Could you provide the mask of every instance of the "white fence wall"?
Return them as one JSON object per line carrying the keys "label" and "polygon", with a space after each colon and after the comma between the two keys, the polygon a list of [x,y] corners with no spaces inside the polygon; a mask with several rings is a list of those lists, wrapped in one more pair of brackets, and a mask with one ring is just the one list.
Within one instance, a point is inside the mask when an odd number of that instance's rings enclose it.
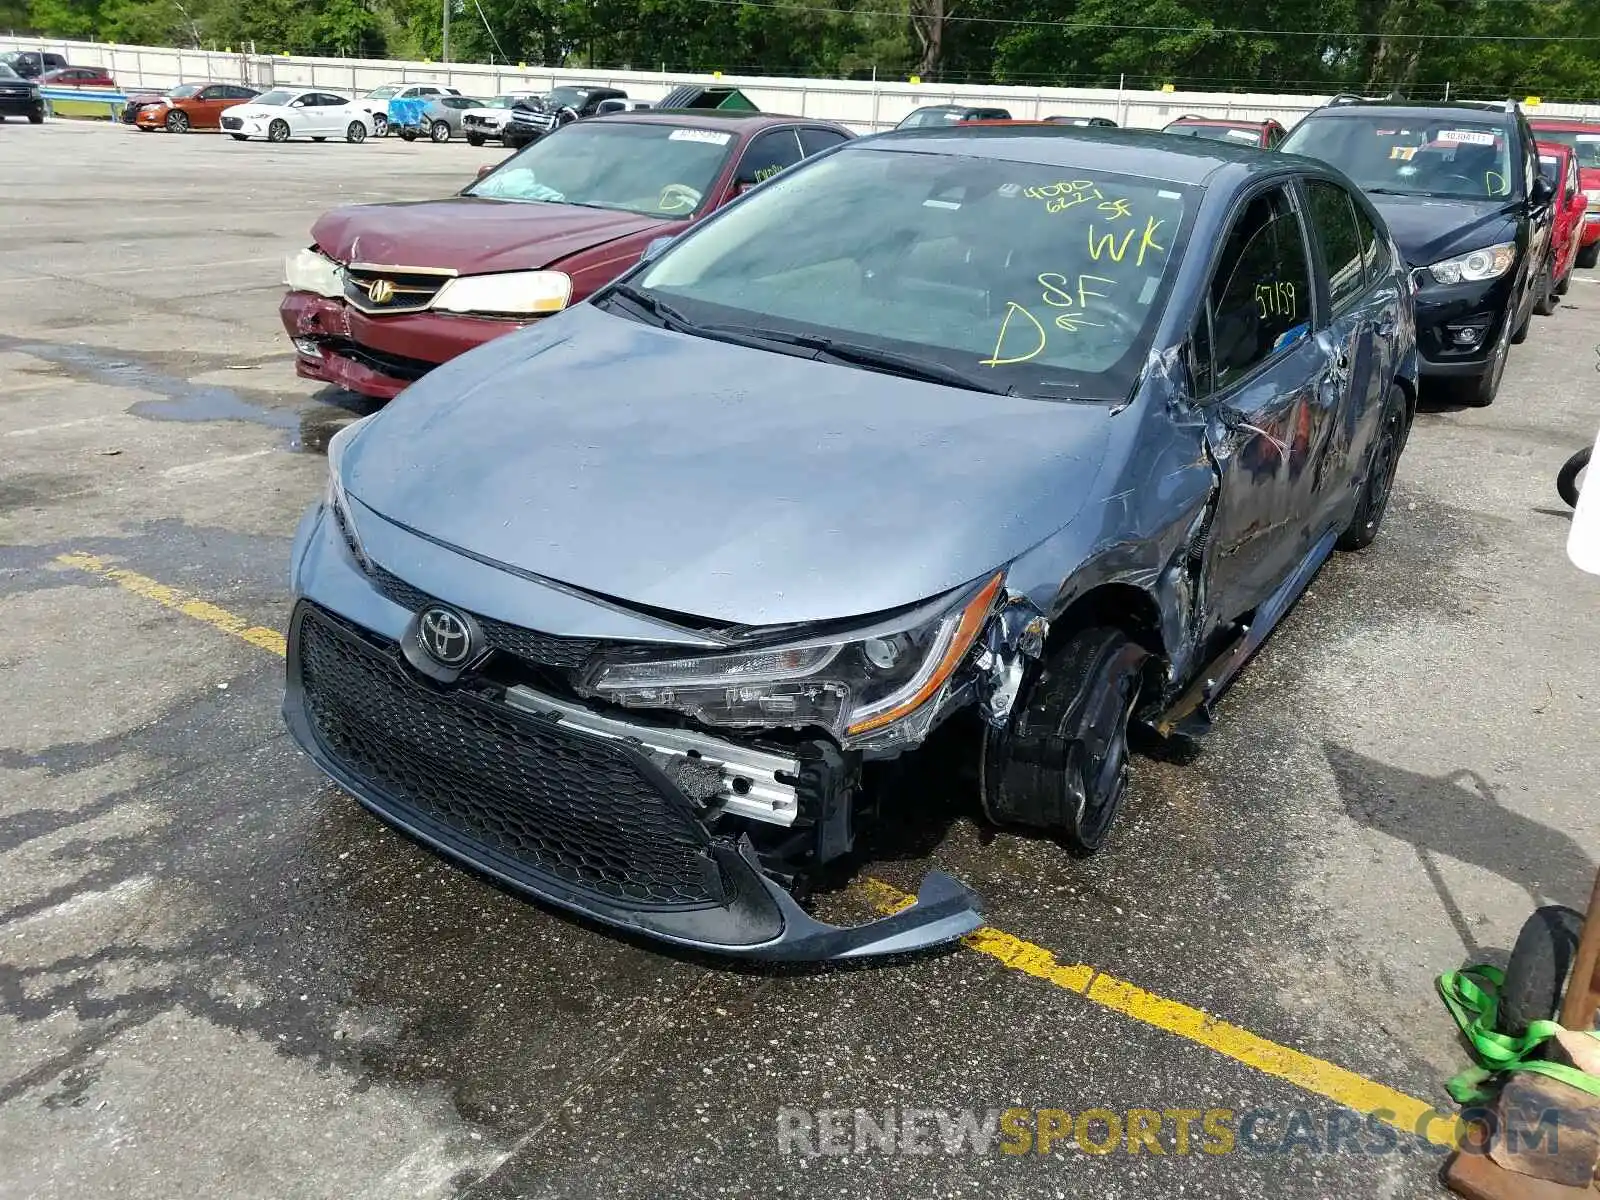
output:
{"label": "white fence wall", "polygon": [[[523,69],[501,66],[279,56],[0,37],[0,49],[36,48],[62,53],[72,64],[105,67],[124,90],[168,87],[182,82],[212,79],[261,85],[314,85],[355,94],[386,83],[429,81],[456,87],[468,95],[489,95],[518,90],[542,90],[558,83],[582,82],[619,87],[634,97],[655,101],[679,83],[736,84],[763,110],[835,120],[863,132],[891,127],[917,106],[947,102],[991,104],[1007,108],[1015,118],[1032,118],[1059,113],[1107,116],[1128,127],[1157,128],[1183,113],[1255,119],[1275,118],[1288,127],[1327,98],[1314,96],[1071,88],[1035,88],[767,77],[741,77],[629,71],[593,71],[538,67]],[[1548,115],[1600,117],[1600,104],[1550,104],[1541,105],[1537,111]]]}

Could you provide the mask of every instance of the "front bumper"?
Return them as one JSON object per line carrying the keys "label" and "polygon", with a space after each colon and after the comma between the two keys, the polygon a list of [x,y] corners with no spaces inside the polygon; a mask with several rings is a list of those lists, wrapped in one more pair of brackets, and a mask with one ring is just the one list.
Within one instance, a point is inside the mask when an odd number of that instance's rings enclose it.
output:
{"label": "front bumper", "polygon": [[[491,671],[466,672],[457,683],[439,684],[412,668],[402,646],[427,595],[409,585],[402,604],[355,565],[333,521],[319,505],[303,520],[293,552],[296,605],[290,624],[284,717],[295,740],[325,772],[378,816],[441,852],[531,896],[623,930],[687,948],[768,961],[818,961],[902,953],[946,943],[979,927],[976,897],[954,879],[935,871],[924,880],[916,905],[860,927],[843,928],[818,923],[763,867],[749,836],[722,820],[655,751],[665,732],[698,737],[598,713],[574,721],[573,701],[543,698],[527,688],[498,686]],[[462,559],[462,600],[479,599],[484,566]],[[420,579],[453,578],[440,556],[460,557],[430,545]],[[637,741],[621,732],[606,737],[605,726],[631,725]],[[382,539],[412,537],[389,527]]]}
{"label": "front bumper", "polygon": [[26,93],[0,93],[0,116],[18,116],[31,117],[42,116],[45,112],[45,104],[43,98],[38,96],[30,96]]}
{"label": "front bumper", "polygon": [[518,322],[423,312],[374,317],[362,313],[341,300],[300,291],[288,291],[280,305],[280,317],[296,347],[296,372],[303,377],[328,382],[374,398],[389,399],[436,366],[486,342],[522,327]]}
{"label": "front bumper", "polygon": [[[1420,374],[1425,377],[1474,377],[1487,371],[1504,322],[1517,319],[1516,273],[1512,272],[1497,279],[1484,282],[1444,285],[1425,283],[1415,298],[1417,338]],[[1459,339],[1463,329],[1474,335],[1471,343],[1463,344]]]}
{"label": "front bumper", "polygon": [[137,126],[163,129],[168,111],[167,106],[149,105],[144,105],[136,112],[133,124]]}
{"label": "front bumper", "polygon": [[1580,245],[1586,247],[1600,241],[1600,210],[1586,211],[1581,227],[1581,234]]}
{"label": "front bumper", "polygon": [[237,136],[265,138],[272,119],[262,118],[244,118],[233,116],[222,118],[220,123],[223,131]]}

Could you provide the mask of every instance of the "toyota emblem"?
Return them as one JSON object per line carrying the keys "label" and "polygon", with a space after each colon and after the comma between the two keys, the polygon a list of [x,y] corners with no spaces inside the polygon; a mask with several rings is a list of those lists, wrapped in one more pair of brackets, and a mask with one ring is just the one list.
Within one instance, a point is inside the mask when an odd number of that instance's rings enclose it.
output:
{"label": "toyota emblem", "polygon": [[436,606],[424,610],[420,617],[417,633],[419,643],[424,651],[443,666],[454,668],[464,666],[472,656],[473,650],[471,630],[463,617],[450,609]]}

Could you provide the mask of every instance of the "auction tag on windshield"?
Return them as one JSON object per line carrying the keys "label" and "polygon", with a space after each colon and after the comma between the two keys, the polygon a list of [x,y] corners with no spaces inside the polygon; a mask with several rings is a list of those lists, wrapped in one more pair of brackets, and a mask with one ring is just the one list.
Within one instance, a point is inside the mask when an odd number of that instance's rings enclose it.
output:
{"label": "auction tag on windshield", "polygon": [[1576,141],[1582,143],[1591,143],[1600,142],[1600,135],[1594,134],[1576,134]]}
{"label": "auction tag on windshield", "polygon": [[1436,141],[1443,143],[1453,143],[1486,146],[1492,146],[1496,144],[1496,139],[1494,133],[1468,130],[1442,130],[1437,134]]}
{"label": "auction tag on windshield", "polygon": [[1228,138],[1236,140],[1247,141],[1254,143],[1259,140],[1259,135],[1249,130],[1237,129],[1229,129],[1226,134]]}
{"label": "auction tag on windshield", "polygon": [[1413,157],[1416,151],[1416,146],[1396,146],[1391,149],[1389,157],[1392,160],[1410,161]]}
{"label": "auction tag on windshield", "polygon": [[690,141],[716,145],[727,145],[733,137],[730,133],[709,130],[693,129],[675,129],[669,135],[669,140]]}

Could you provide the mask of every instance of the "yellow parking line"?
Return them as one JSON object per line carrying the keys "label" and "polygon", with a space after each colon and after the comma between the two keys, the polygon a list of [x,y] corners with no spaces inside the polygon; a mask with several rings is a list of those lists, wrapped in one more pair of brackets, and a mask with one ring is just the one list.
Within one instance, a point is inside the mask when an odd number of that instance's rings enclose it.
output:
{"label": "yellow parking line", "polygon": [[60,554],[55,561],[60,565],[99,576],[132,593],[207,624],[279,656],[286,655],[286,643],[283,635],[276,630],[252,625],[244,619],[214,604],[130,570],[114,566],[97,556],[79,552]]}
{"label": "yellow parking line", "polygon": [[[1313,1056],[1276,1043],[1182,1003],[1148,991],[1084,964],[1061,963],[1051,951],[998,929],[983,927],[961,939],[966,948],[995,960],[1008,969],[1031,976],[1107,1009],[1207,1048],[1251,1068],[1407,1132],[1421,1133],[1437,1146],[1457,1146],[1456,1118],[1439,1113],[1424,1101]],[[281,656],[286,653],[285,638],[279,632],[254,625],[211,603],[83,552],[58,555],[56,563],[107,579],[122,588]],[[856,884],[859,891],[879,912],[892,913],[914,902],[913,897],[880,880],[868,876]]]}

